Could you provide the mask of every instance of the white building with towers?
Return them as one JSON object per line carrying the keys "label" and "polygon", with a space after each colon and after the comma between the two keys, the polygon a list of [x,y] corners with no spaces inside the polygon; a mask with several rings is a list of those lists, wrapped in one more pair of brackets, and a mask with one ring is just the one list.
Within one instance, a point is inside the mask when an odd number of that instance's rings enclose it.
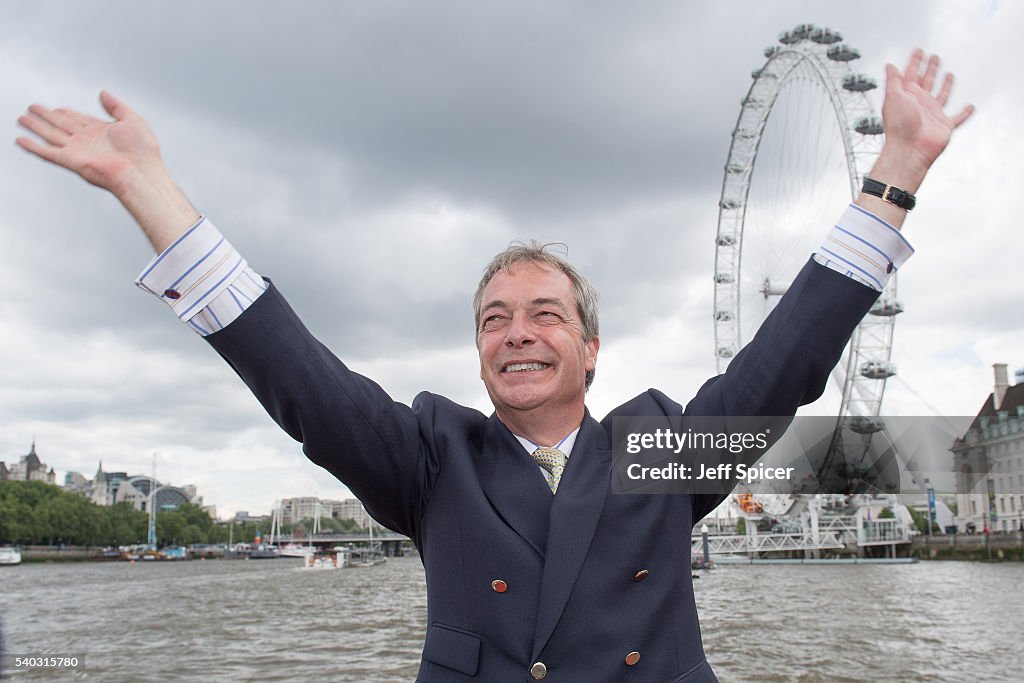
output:
{"label": "white building with towers", "polygon": [[955,442],[953,449],[958,492],[957,500],[960,531],[973,529],[980,532],[986,529],[999,533],[1024,529],[1024,368],[1016,370],[1014,386],[1009,384],[1006,364],[994,364],[994,384],[992,393],[986,398],[966,434]]}

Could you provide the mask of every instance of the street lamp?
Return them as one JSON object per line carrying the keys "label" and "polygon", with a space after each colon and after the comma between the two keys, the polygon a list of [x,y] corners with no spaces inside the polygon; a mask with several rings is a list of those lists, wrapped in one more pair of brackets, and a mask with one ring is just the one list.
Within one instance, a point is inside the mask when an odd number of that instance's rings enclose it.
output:
{"label": "street lamp", "polygon": [[935,492],[933,487],[930,484],[930,480],[926,477],[924,481],[927,488],[928,514],[928,532],[929,542],[932,535],[932,528],[935,522],[936,514]]}
{"label": "street lamp", "polygon": [[157,549],[156,528],[156,503],[157,493],[166,488],[171,488],[167,485],[155,486],[155,480],[151,480],[148,506],[149,518],[148,525],[147,542],[151,550],[155,551]]}

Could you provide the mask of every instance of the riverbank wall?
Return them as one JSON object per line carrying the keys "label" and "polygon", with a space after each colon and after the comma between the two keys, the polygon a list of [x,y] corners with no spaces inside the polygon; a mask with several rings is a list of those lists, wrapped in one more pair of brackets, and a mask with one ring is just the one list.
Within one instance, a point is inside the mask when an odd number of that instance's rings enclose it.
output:
{"label": "riverbank wall", "polygon": [[100,549],[99,547],[77,546],[64,545],[62,546],[22,546],[20,550],[23,562],[72,561],[89,561],[97,559],[96,556]]}
{"label": "riverbank wall", "polygon": [[1024,537],[1018,533],[996,534],[952,535],[918,536],[913,539],[910,556],[923,560],[1004,561],[1024,561]]}

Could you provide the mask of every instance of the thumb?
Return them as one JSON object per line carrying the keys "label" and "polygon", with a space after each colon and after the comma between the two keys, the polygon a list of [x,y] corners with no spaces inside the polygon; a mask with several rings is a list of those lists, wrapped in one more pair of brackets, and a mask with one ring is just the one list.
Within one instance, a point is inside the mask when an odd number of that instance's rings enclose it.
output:
{"label": "thumb", "polygon": [[115,119],[120,121],[134,113],[132,109],[118,98],[106,91],[101,91],[100,96],[100,101],[105,110],[109,114]]}
{"label": "thumb", "polygon": [[886,80],[886,95],[901,91],[903,88],[903,80],[899,70],[896,66],[890,63],[885,64]]}

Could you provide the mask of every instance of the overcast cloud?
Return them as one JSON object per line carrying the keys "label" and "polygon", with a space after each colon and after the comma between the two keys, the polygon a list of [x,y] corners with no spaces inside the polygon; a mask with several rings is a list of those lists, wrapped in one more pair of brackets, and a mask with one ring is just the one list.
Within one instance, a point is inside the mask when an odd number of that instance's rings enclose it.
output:
{"label": "overcast cloud", "polygon": [[[369,375],[404,402],[424,388],[491,412],[477,371],[469,300],[486,259],[517,237],[561,242],[602,293],[602,344],[598,378],[587,402],[598,417],[646,387],[657,386],[684,403],[714,371],[711,272],[722,171],[741,99],[779,31],[805,21],[836,28],[864,55],[857,69],[881,79],[885,61],[903,62],[913,45],[939,52],[959,79],[952,106],[973,102],[979,109],[926,181],[906,231],[918,253],[901,274],[900,291],[907,310],[899,319],[893,356],[901,372],[886,392],[886,414],[974,414],[991,388],[991,363],[1024,366],[1024,302],[1019,273],[1024,244],[1014,201],[1024,184],[1019,123],[1024,97],[1018,82],[1020,4],[1003,2],[721,3],[469,2],[251,3],[36,2],[5,6],[0,29],[0,104],[13,142],[17,117],[32,101],[99,113],[98,91],[109,88],[148,118],[160,137],[165,158],[186,192],[262,273],[274,279],[316,334],[355,369]],[[108,470],[149,472],[156,451],[159,480],[195,485],[220,514],[267,512],[275,498],[297,496],[346,497],[346,489],[305,459],[206,344],[130,283],[151,257],[147,244],[113,198],[9,145],[0,158],[0,292],[0,461],[17,461],[35,438],[40,456],[58,472]]]}

